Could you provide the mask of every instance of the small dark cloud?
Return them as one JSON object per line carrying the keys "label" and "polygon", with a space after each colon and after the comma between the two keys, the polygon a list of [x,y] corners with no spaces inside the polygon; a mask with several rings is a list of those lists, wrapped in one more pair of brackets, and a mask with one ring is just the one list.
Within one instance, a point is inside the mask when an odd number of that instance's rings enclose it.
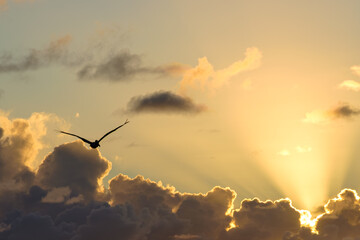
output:
{"label": "small dark cloud", "polygon": [[133,97],[128,103],[125,112],[138,114],[141,113],[174,113],[195,114],[200,113],[206,110],[205,106],[194,103],[192,99],[184,96],[178,95],[169,91],[160,91],[146,95]]}
{"label": "small dark cloud", "polygon": [[331,110],[330,113],[332,113],[335,118],[350,118],[354,116],[360,115],[360,109],[354,107],[349,105],[350,104],[342,104],[337,107]]}
{"label": "small dark cloud", "polygon": [[356,107],[354,107],[346,103],[340,103],[339,105],[330,109],[326,110],[317,110],[310,112],[306,113],[306,117],[302,120],[305,122],[314,123],[324,123],[340,119],[350,119],[352,118],[360,115],[360,109]]}

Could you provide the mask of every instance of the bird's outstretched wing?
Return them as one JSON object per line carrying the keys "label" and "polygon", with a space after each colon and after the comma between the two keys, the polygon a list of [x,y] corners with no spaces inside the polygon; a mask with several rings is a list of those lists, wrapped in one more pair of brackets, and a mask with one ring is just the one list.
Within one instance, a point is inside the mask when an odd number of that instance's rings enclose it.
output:
{"label": "bird's outstretched wing", "polygon": [[89,144],[93,143],[92,142],[86,139],[74,134],[62,131],[58,131],[61,133],[69,135],[74,136]]}
{"label": "bird's outstretched wing", "polygon": [[123,124],[112,130],[107,133],[99,139],[99,142],[104,138],[111,133],[115,131],[126,124],[130,122],[127,120],[123,123]]}

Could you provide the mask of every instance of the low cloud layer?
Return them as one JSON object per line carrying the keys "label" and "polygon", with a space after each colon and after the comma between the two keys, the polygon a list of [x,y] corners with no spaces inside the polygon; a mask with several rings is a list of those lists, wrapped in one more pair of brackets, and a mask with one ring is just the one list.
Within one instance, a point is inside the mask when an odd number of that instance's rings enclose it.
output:
{"label": "low cloud layer", "polygon": [[232,189],[217,186],[204,194],[182,193],[170,186],[164,186],[140,175],[133,178],[121,173],[109,181],[109,189],[104,189],[101,181],[111,168],[111,164],[101,155],[98,149],[89,149],[79,141],[63,144],[54,148],[43,160],[37,171],[25,166],[28,161],[26,152],[35,152],[36,148],[34,141],[39,134],[34,131],[30,131],[27,119],[9,120],[6,116],[2,116],[0,143],[0,240],[16,239],[45,240],[51,239],[66,240],[94,240],[111,239],[134,240],[142,239],[151,240],[293,240],[347,240],[360,238],[360,199],[355,190],[344,189],[336,198],[330,199],[316,219],[308,211],[296,209],[289,199],[272,200],[263,201],[256,198],[243,200],[239,206],[234,206],[236,194]]}
{"label": "low cloud layer", "polygon": [[157,92],[146,95],[134,97],[128,102],[125,112],[137,114],[142,113],[168,113],[191,114],[195,114],[200,113],[206,110],[206,106],[197,104],[190,98],[173,93],[169,91],[159,91]]}
{"label": "low cloud layer", "polygon": [[351,119],[360,115],[360,109],[345,103],[343,103],[331,109],[327,110],[315,110],[306,114],[306,116],[303,120],[304,122],[313,123],[324,123],[335,120],[340,119]]}

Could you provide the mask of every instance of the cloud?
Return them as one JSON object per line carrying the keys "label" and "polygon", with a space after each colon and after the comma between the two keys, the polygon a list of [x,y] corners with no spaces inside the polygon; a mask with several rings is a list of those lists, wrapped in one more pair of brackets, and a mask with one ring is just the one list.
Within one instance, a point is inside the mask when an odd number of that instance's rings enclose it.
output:
{"label": "cloud", "polygon": [[228,83],[230,78],[240,73],[258,68],[261,64],[262,54],[259,49],[253,47],[247,49],[245,53],[245,59],[235,62],[226,68],[216,71],[214,69],[206,57],[198,59],[198,65],[195,67],[190,69],[185,72],[183,78],[179,84],[179,89],[180,93],[186,93],[189,89],[193,88],[197,88],[204,89],[212,91],[219,88]]}
{"label": "cloud", "polygon": [[352,80],[346,80],[344,81],[340,84],[339,85],[340,88],[344,88],[350,90],[357,91],[355,92],[360,91],[360,83],[356,81]]}
{"label": "cloud", "polygon": [[109,181],[109,189],[111,193],[111,197],[112,205],[116,205],[120,204],[131,203],[135,208],[140,210],[144,208],[148,208],[151,212],[154,209],[158,209],[159,207],[164,206],[171,208],[171,209],[179,205],[181,198],[180,194],[172,187],[165,187],[159,184],[148,179],[146,179],[142,176],[137,176],[133,179],[123,174],[118,175]]}
{"label": "cloud", "polygon": [[67,48],[72,38],[70,35],[66,35],[53,41],[45,48],[40,50],[35,50],[37,49],[30,50],[28,54],[17,60],[13,60],[13,56],[10,54],[0,56],[0,73],[22,72],[30,70],[36,70],[42,67],[47,66],[52,63],[70,64],[67,58]]}
{"label": "cloud", "polygon": [[257,239],[268,240],[275,240],[282,239],[285,233],[290,232],[296,232],[300,230],[300,212],[293,207],[290,200],[286,199],[282,199],[274,202],[270,200],[263,202],[256,198],[251,200],[246,199],[242,201],[240,209],[234,211],[233,215],[235,227],[226,232],[223,233],[222,239],[230,240],[235,239],[253,240]]}
{"label": "cloud", "polygon": [[[57,116],[53,114],[39,113],[33,113],[29,119],[10,119],[8,113],[0,112],[0,186],[10,185],[16,182],[22,182],[22,180],[29,180],[33,174],[30,170],[34,161],[36,158],[38,153],[44,146],[41,140],[47,131],[46,124],[52,118],[57,118]],[[24,181],[25,184],[28,181]]]}
{"label": "cloud", "polygon": [[[33,148],[34,137],[40,135],[41,127],[30,130],[29,119],[17,119],[11,120],[3,114],[1,120],[0,157],[0,239],[29,239],[90,240],[111,239],[118,236],[125,240],[145,239],[150,240],[289,240],[339,240],[360,238],[360,198],[355,190],[344,189],[334,198],[329,200],[317,217],[313,219],[309,211],[296,209],[289,199],[271,200],[262,201],[257,198],[243,200],[239,207],[233,206],[237,194],[229,188],[216,186],[206,193],[181,193],[171,186],[165,186],[160,182],[155,182],[140,175],[133,178],[121,173],[110,180],[108,189],[104,189],[101,182],[112,166],[97,150],[87,148],[79,141],[63,144],[54,148],[44,159],[37,171],[25,166],[27,155],[23,153]],[[4,161],[4,152],[8,153]]]}
{"label": "cloud", "polygon": [[206,110],[205,106],[194,103],[192,99],[188,97],[183,96],[173,93],[169,91],[159,91],[147,95],[134,97],[128,102],[125,112],[134,113],[172,113],[195,114],[200,113]]}
{"label": "cloud", "polygon": [[80,80],[107,80],[113,82],[124,81],[128,81],[134,77],[140,74],[153,74],[161,76],[174,75],[178,75],[184,72],[187,68],[186,66],[178,63],[170,64],[162,66],[154,67],[146,67],[142,65],[141,57],[139,55],[133,54],[128,51],[124,51],[110,56],[102,62],[95,64],[87,64],[80,69],[77,74]]}
{"label": "cloud", "polygon": [[48,155],[44,160],[37,171],[36,180],[38,184],[46,189],[60,188],[69,187],[73,196],[77,196],[81,194],[85,200],[95,200],[100,191],[102,193],[102,185],[101,183],[104,176],[110,171],[111,163],[101,156],[98,150],[86,148],[82,142],[78,141],[61,145],[55,148],[53,152]]}
{"label": "cloud", "polygon": [[324,123],[335,120],[340,119],[350,119],[359,115],[360,115],[360,109],[357,108],[345,103],[342,103],[337,106],[331,109],[327,110],[315,110],[306,114],[306,116],[303,120],[304,122],[313,123]]}

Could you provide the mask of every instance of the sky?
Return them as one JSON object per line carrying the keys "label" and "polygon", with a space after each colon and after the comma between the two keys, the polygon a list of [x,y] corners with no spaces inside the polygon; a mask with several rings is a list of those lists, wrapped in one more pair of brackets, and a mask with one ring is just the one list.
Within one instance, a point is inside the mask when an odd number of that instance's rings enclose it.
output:
{"label": "sky", "polygon": [[[360,238],[358,184],[360,125],[360,32],[359,1],[319,0],[315,1],[261,0],[257,1],[173,0],[134,1],[0,0],[0,194],[4,200],[0,200],[0,239],[23,239],[25,232],[32,240],[33,232],[26,228],[27,221],[33,221],[34,229],[47,228],[42,239],[101,239],[119,235],[126,239],[354,239]],[[58,133],[57,130],[67,131],[92,140],[99,139],[107,132],[124,123],[127,119],[131,122],[102,140],[100,148],[94,150],[74,137]],[[99,219],[112,222],[107,226],[100,224]]]}

